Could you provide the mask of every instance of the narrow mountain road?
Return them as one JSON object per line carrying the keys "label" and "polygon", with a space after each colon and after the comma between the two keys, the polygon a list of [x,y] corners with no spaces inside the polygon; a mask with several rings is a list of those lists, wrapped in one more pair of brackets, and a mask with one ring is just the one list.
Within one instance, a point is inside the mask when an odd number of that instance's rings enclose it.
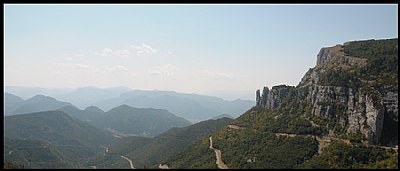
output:
{"label": "narrow mountain road", "polygon": [[[329,146],[330,143],[334,140],[336,140],[341,141],[341,142],[351,146],[354,146],[354,144],[349,141],[351,140],[346,139],[342,139],[334,137],[325,136],[321,137],[309,134],[301,134],[303,135],[295,134],[279,133],[275,133],[276,136],[297,137],[295,136],[306,137],[311,137],[316,139],[318,143],[318,153],[319,155],[322,154],[322,149],[323,149]],[[385,147],[381,146],[379,147],[383,148]],[[392,150],[396,150],[398,149],[394,149]],[[367,145],[366,145],[367,147],[369,146]]]}
{"label": "narrow mountain road", "polygon": [[282,114],[280,114],[275,116],[274,115],[274,119],[278,119]]}
{"label": "narrow mountain road", "polygon": [[313,127],[320,127],[320,125],[316,124],[312,121],[309,122],[311,123]]}
{"label": "narrow mountain road", "polygon": [[283,136],[292,137],[299,136],[297,134],[293,134],[281,133],[275,133],[276,136]]}
{"label": "narrow mountain road", "polygon": [[316,138],[316,139],[318,143],[318,153],[319,155],[322,154],[322,149],[328,147],[332,140],[339,140],[346,144],[351,145],[353,144],[349,141],[350,140],[336,138],[332,137],[323,137],[321,138],[317,136],[309,134],[303,135],[295,134],[279,133],[275,133],[276,136],[297,137],[295,136],[305,137],[309,137]]}
{"label": "narrow mountain road", "polygon": [[217,149],[214,149],[215,155],[216,153],[216,159],[217,157],[216,163],[218,167],[218,168],[223,169],[228,169],[228,166],[222,161],[221,156],[221,151]]}
{"label": "narrow mountain road", "polygon": [[158,168],[163,169],[169,169],[169,166],[166,164],[159,164]]}
{"label": "narrow mountain road", "polygon": [[104,147],[105,149],[104,155],[105,157],[106,153],[108,153],[109,150],[108,147]]}
{"label": "narrow mountain road", "polygon": [[382,146],[380,147],[386,150],[394,150],[397,154],[398,152],[398,147],[388,147]]}
{"label": "narrow mountain road", "polygon": [[128,161],[129,161],[131,169],[135,169],[135,167],[133,165],[132,160],[130,160],[130,159],[123,156],[120,156],[123,158]]}
{"label": "narrow mountain road", "polygon": [[212,144],[212,137],[209,137],[210,143],[210,149],[213,149],[216,155],[217,160],[216,161],[217,167],[220,169],[228,169],[228,166],[222,161],[221,152],[220,150],[213,147]]}
{"label": "narrow mountain road", "polygon": [[324,138],[318,138],[320,137],[316,136],[315,137],[318,143],[318,154],[321,155],[322,153],[322,149],[326,148],[327,147],[328,147],[331,142],[331,140],[323,137]]}

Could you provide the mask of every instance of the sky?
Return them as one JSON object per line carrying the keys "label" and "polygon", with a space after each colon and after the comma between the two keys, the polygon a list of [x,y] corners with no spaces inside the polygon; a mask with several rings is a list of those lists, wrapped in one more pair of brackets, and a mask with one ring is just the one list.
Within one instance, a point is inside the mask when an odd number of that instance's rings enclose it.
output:
{"label": "sky", "polygon": [[289,4],[217,5],[136,5],[132,4],[112,5],[70,5],[20,5],[4,4],[4,85],[55,88],[74,88],[86,86],[96,86],[101,88],[122,86],[144,90],[168,90],[217,96],[227,99],[234,99],[238,98],[254,100],[256,90],[281,84],[296,86],[309,68],[315,67],[316,57],[321,48],[356,40],[398,38],[398,4],[376,5],[321,5]]}

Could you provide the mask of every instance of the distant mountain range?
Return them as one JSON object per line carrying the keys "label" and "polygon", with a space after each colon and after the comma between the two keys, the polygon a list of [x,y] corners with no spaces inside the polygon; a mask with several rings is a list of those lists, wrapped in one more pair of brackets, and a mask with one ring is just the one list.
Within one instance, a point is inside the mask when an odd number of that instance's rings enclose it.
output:
{"label": "distant mountain range", "polygon": [[86,108],[87,109],[82,110],[74,106],[67,106],[63,107],[56,110],[62,111],[66,113],[70,116],[74,118],[76,118],[82,121],[84,121],[92,124],[94,119],[95,120],[99,118],[105,116],[105,112],[98,108],[94,106]]}
{"label": "distant mountain range", "polygon": [[[100,88],[92,86],[87,86],[89,87],[81,87],[67,93],[54,95],[55,98],[61,100],[69,102],[79,107],[80,108],[85,108],[89,106],[94,105],[98,102],[117,97],[121,94],[130,91],[131,89],[127,87],[120,87],[104,88]],[[99,106],[104,110],[110,110],[111,108],[110,108],[106,109]],[[113,106],[112,108],[119,106],[118,104],[117,106]]]}
{"label": "distant mountain range", "polygon": [[16,96],[5,92],[4,113],[6,116],[11,115],[31,113],[43,111],[49,111],[56,110],[63,111],[72,117],[91,124],[101,129],[106,129],[114,133],[113,135],[120,137],[131,135],[147,136],[152,137],[157,135],[173,127],[181,127],[190,125],[192,123],[182,118],[177,116],[164,109],[140,108],[136,108],[125,105],[121,105],[110,110],[111,111],[106,112],[95,106],[90,106],[83,111],[69,103],[59,101],[51,97],[40,95],[35,96],[27,100],[23,100]]}
{"label": "distant mountain range", "polygon": [[114,108],[109,111],[105,113],[104,117],[100,117],[94,120],[93,124],[100,128],[110,129],[129,135],[136,135],[141,136],[152,137],[157,135],[171,128],[176,127],[182,127],[187,126],[192,124],[183,118],[178,117],[164,109],[140,108],[134,108],[127,105],[121,105],[121,106]]}
{"label": "distant mountain range", "polygon": [[19,97],[12,94],[6,93],[4,93],[4,115],[8,115],[10,113],[14,110],[15,110],[14,106],[17,104],[18,104],[24,101],[23,99]]}
{"label": "distant mountain range", "polygon": [[126,105],[122,105],[112,109],[109,111],[105,112],[98,108],[94,106],[89,107],[84,110],[81,110],[75,107],[71,106],[61,107],[63,108],[57,109],[66,113],[72,117],[86,122],[101,129],[104,129],[110,132],[116,137],[120,138],[128,136],[139,136],[152,137],[157,135],[171,128],[176,127],[182,127],[187,126],[192,124],[183,118],[177,116],[163,109],[141,108],[136,108]]}
{"label": "distant mountain range", "polygon": [[56,95],[68,93],[72,91],[73,91],[73,89],[65,88],[59,88],[61,89],[53,88],[47,88],[33,87],[15,86],[4,86],[4,92],[9,92],[7,93],[13,94],[22,98],[23,99],[28,99],[34,97],[32,96],[41,95],[51,96],[53,97]]}
{"label": "distant mountain range", "polygon": [[243,100],[226,101],[220,98],[209,96],[205,96],[194,94],[179,93],[172,91],[151,91],[136,90],[128,92],[122,94],[117,98],[107,100],[93,104],[106,110],[115,106],[122,104],[127,104],[135,107],[146,108],[148,107],[153,108],[166,109],[171,112],[176,114],[178,116],[183,117],[193,122],[197,122],[203,120],[209,119],[215,116],[222,114],[229,114],[233,116],[238,116],[242,113],[249,109],[251,106],[255,104],[253,101]]}
{"label": "distant mountain range", "polygon": [[4,93],[4,115],[10,115],[23,114],[37,112],[53,110],[55,110],[65,106],[72,106],[72,104],[71,103],[63,102],[57,100],[51,97],[42,95],[37,95],[31,98],[26,100],[21,100],[23,99],[19,97],[8,93]]}
{"label": "distant mountain range", "polygon": [[27,97],[27,95],[35,95],[40,94],[53,97],[56,99],[70,103],[82,109],[91,106],[97,106],[102,110],[107,111],[115,107],[125,104],[139,108],[148,108],[165,109],[192,122],[198,122],[204,120],[206,120],[221,114],[228,114],[234,117],[237,117],[249,109],[250,107],[255,105],[255,101],[236,99],[238,100],[228,101],[217,97],[183,93],[171,91],[159,91],[137,90],[132,90],[126,87],[103,88],[91,87],[84,87],[73,90],[67,89],[49,89],[9,86],[5,86],[5,92],[22,97]]}

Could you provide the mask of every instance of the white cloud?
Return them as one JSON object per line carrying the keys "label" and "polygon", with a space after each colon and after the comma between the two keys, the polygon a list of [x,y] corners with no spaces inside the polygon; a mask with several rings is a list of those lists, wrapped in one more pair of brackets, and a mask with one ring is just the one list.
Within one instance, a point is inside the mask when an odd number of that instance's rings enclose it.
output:
{"label": "white cloud", "polygon": [[105,56],[107,55],[103,53],[99,53],[95,52],[94,55],[99,56]]}
{"label": "white cloud", "polygon": [[71,62],[84,59],[86,55],[84,54],[67,54],[69,55],[65,55],[65,57],[63,57],[64,60],[70,62]]}
{"label": "white cloud", "polygon": [[216,72],[211,71],[207,70],[201,70],[200,72],[203,74],[210,76],[222,77],[223,78],[233,79],[235,76],[235,75],[230,73]]}
{"label": "white cloud", "polygon": [[95,52],[94,55],[101,56],[107,56],[113,52],[112,49],[108,48],[104,48],[103,52],[101,53],[99,53]]}
{"label": "white cloud", "polygon": [[160,70],[152,69],[153,70],[149,70],[149,74],[152,75],[162,75],[162,72]]}
{"label": "white cloud", "polygon": [[167,57],[175,55],[174,54],[174,53],[170,51],[165,51],[167,52],[160,52],[160,55],[165,56]]}
{"label": "white cloud", "polygon": [[74,59],[70,57],[64,57],[64,60],[71,61]]}
{"label": "white cloud", "polygon": [[89,65],[79,64],[75,64],[75,68],[79,69],[88,70],[94,70],[95,68]]}
{"label": "white cloud", "polygon": [[155,54],[159,51],[158,50],[150,46],[150,45],[143,44],[139,46],[135,45],[131,45],[130,47],[135,49],[136,50],[136,54],[138,55],[149,54]]}
{"label": "white cloud", "polygon": [[108,56],[115,55],[122,58],[128,58],[131,53],[129,50],[124,50],[114,51],[110,48],[106,48],[102,51],[104,52],[98,53],[99,52],[94,52],[94,55],[101,56]]}
{"label": "white cloud", "polygon": [[[134,49],[134,53],[139,56],[141,55],[158,54],[159,52],[158,50],[154,48],[149,45],[145,44],[140,44],[142,45],[132,45],[129,47]],[[110,48],[105,48],[104,47],[103,52],[92,52],[94,55],[99,56],[106,56],[115,55],[122,58],[128,58],[131,53],[131,51],[125,49],[125,50],[114,51]],[[169,55],[172,55],[172,52],[168,51],[168,52],[161,54],[167,56]],[[74,55],[77,56],[84,56],[81,54],[77,54],[79,55]]]}
{"label": "white cloud", "polygon": [[115,52],[115,54],[122,58],[128,58],[130,54],[130,51],[128,50],[121,50],[123,51],[119,51]]}
{"label": "white cloud", "polygon": [[179,68],[170,64],[168,64],[161,66],[157,66],[150,70],[149,69],[149,74],[152,75],[164,75],[168,76],[176,74],[175,73],[175,71],[179,70]]}
{"label": "white cloud", "polygon": [[54,63],[52,64],[58,67],[58,68],[63,69],[64,72],[66,70],[74,72],[75,71],[83,71],[96,72],[99,70],[94,67],[89,65],[82,64],[76,63],[78,64],[68,63]]}
{"label": "white cloud", "polygon": [[115,73],[122,72],[126,72],[130,71],[124,66],[120,65],[115,65],[111,67],[108,67],[104,70],[108,73]]}
{"label": "white cloud", "polygon": [[105,48],[103,51],[105,54],[112,53],[112,49],[108,48]]}
{"label": "white cloud", "polygon": [[130,73],[129,69],[127,67],[120,65],[116,65],[108,67],[102,68],[97,68],[93,66],[84,64],[76,63],[63,63],[59,62],[57,63],[53,63],[53,65],[57,67],[57,70],[54,71],[54,73],[59,73],[57,74],[63,73],[61,74],[75,73],[79,73],[79,74],[83,72],[90,73],[102,74],[107,73],[113,73],[111,74],[118,73],[129,73],[133,75],[135,75],[135,73]]}

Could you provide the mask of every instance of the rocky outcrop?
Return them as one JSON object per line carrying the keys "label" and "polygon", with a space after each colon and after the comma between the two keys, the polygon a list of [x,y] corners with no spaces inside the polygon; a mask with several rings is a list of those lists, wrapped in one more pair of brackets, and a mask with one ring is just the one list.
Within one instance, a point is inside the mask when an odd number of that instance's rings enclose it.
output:
{"label": "rocky outcrop", "polygon": [[273,110],[279,107],[284,100],[283,100],[287,95],[289,91],[290,88],[295,88],[292,86],[281,85],[277,86],[274,86],[270,91],[268,87],[264,87],[262,96],[257,100],[256,98],[256,103],[265,108]]}
{"label": "rocky outcrop", "polygon": [[[344,71],[353,65],[357,65],[363,68],[366,64],[366,59],[356,57],[348,56],[344,53],[342,44],[335,46],[321,49],[317,56],[317,63],[315,67],[309,69],[296,88],[289,86],[274,86],[270,91],[268,87],[264,87],[261,95],[259,90],[257,90],[256,97],[256,105],[265,108],[269,110],[282,111],[282,104],[294,99],[297,100],[293,104],[307,103],[311,108],[311,114],[326,118],[331,120],[335,119],[340,126],[346,129],[346,133],[357,132],[361,132],[370,141],[378,143],[382,135],[383,126],[385,115],[391,115],[398,116],[398,96],[397,92],[387,92],[383,93],[372,88],[367,90],[360,88],[355,89],[351,87],[341,86],[324,86],[320,84],[320,74],[332,69],[340,68]],[[332,125],[327,128],[333,129]]]}
{"label": "rocky outcrop", "polygon": [[398,93],[392,92],[388,92],[382,97],[384,108],[385,106],[385,111],[389,114],[391,114],[397,118],[398,116]]}
{"label": "rocky outcrop", "polygon": [[337,46],[329,47],[321,48],[321,49],[317,56],[317,61],[316,68],[321,67],[329,68],[333,66],[336,67],[341,67],[347,69],[349,68],[349,66],[357,65],[362,67],[366,65],[366,60],[367,59],[353,56],[350,56],[344,53],[344,46],[340,45],[335,45]]}
{"label": "rocky outcrop", "polygon": [[[385,105],[383,101],[379,103],[386,107],[382,108],[375,107],[373,100],[368,94],[358,93],[354,93],[351,88],[328,86],[320,86],[317,85],[313,86],[309,86],[308,89],[292,89],[295,91],[308,94],[302,99],[311,104],[312,107],[311,114],[330,119],[337,119],[342,127],[347,127],[347,133],[359,131],[365,135],[367,139],[373,142],[378,142],[382,134],[384,114],[391,112],[397,114],[397,101],[394,99],[386,100],[389,105]],[[262,94],[257,103],[261,107],[271,110],[279,110],[282,102],[286,99],[292,97],[287,97],[288,87],[273,87],[270,92],[267,87],[264,88],[266,94]],[[385,96],[381,99],[388,99],[389,97]],[[392,92],[394,98],[398,94],[394,95]]]}
{"label": "rocky outcrop", "polygon": [[337,46],[331,47],[321,48],[321,49],[317,56],[317,66],[318,66],[331,61],[342,56],[344,56],[343,50],[343,46],[339,45],[335,45]]}
{"label": "rocky outcrop", "polygon": [[383,125],[384,117],[385,110],[382,108],[378,108],[374,106],[372,98],[366,94],[359,94],[358,97],[358,101],[347,107],[354,109],[347,111],[348,127],[347,132],[353,132],[360,131],[371,141],[378,143],[379,140],[382,134]]}

